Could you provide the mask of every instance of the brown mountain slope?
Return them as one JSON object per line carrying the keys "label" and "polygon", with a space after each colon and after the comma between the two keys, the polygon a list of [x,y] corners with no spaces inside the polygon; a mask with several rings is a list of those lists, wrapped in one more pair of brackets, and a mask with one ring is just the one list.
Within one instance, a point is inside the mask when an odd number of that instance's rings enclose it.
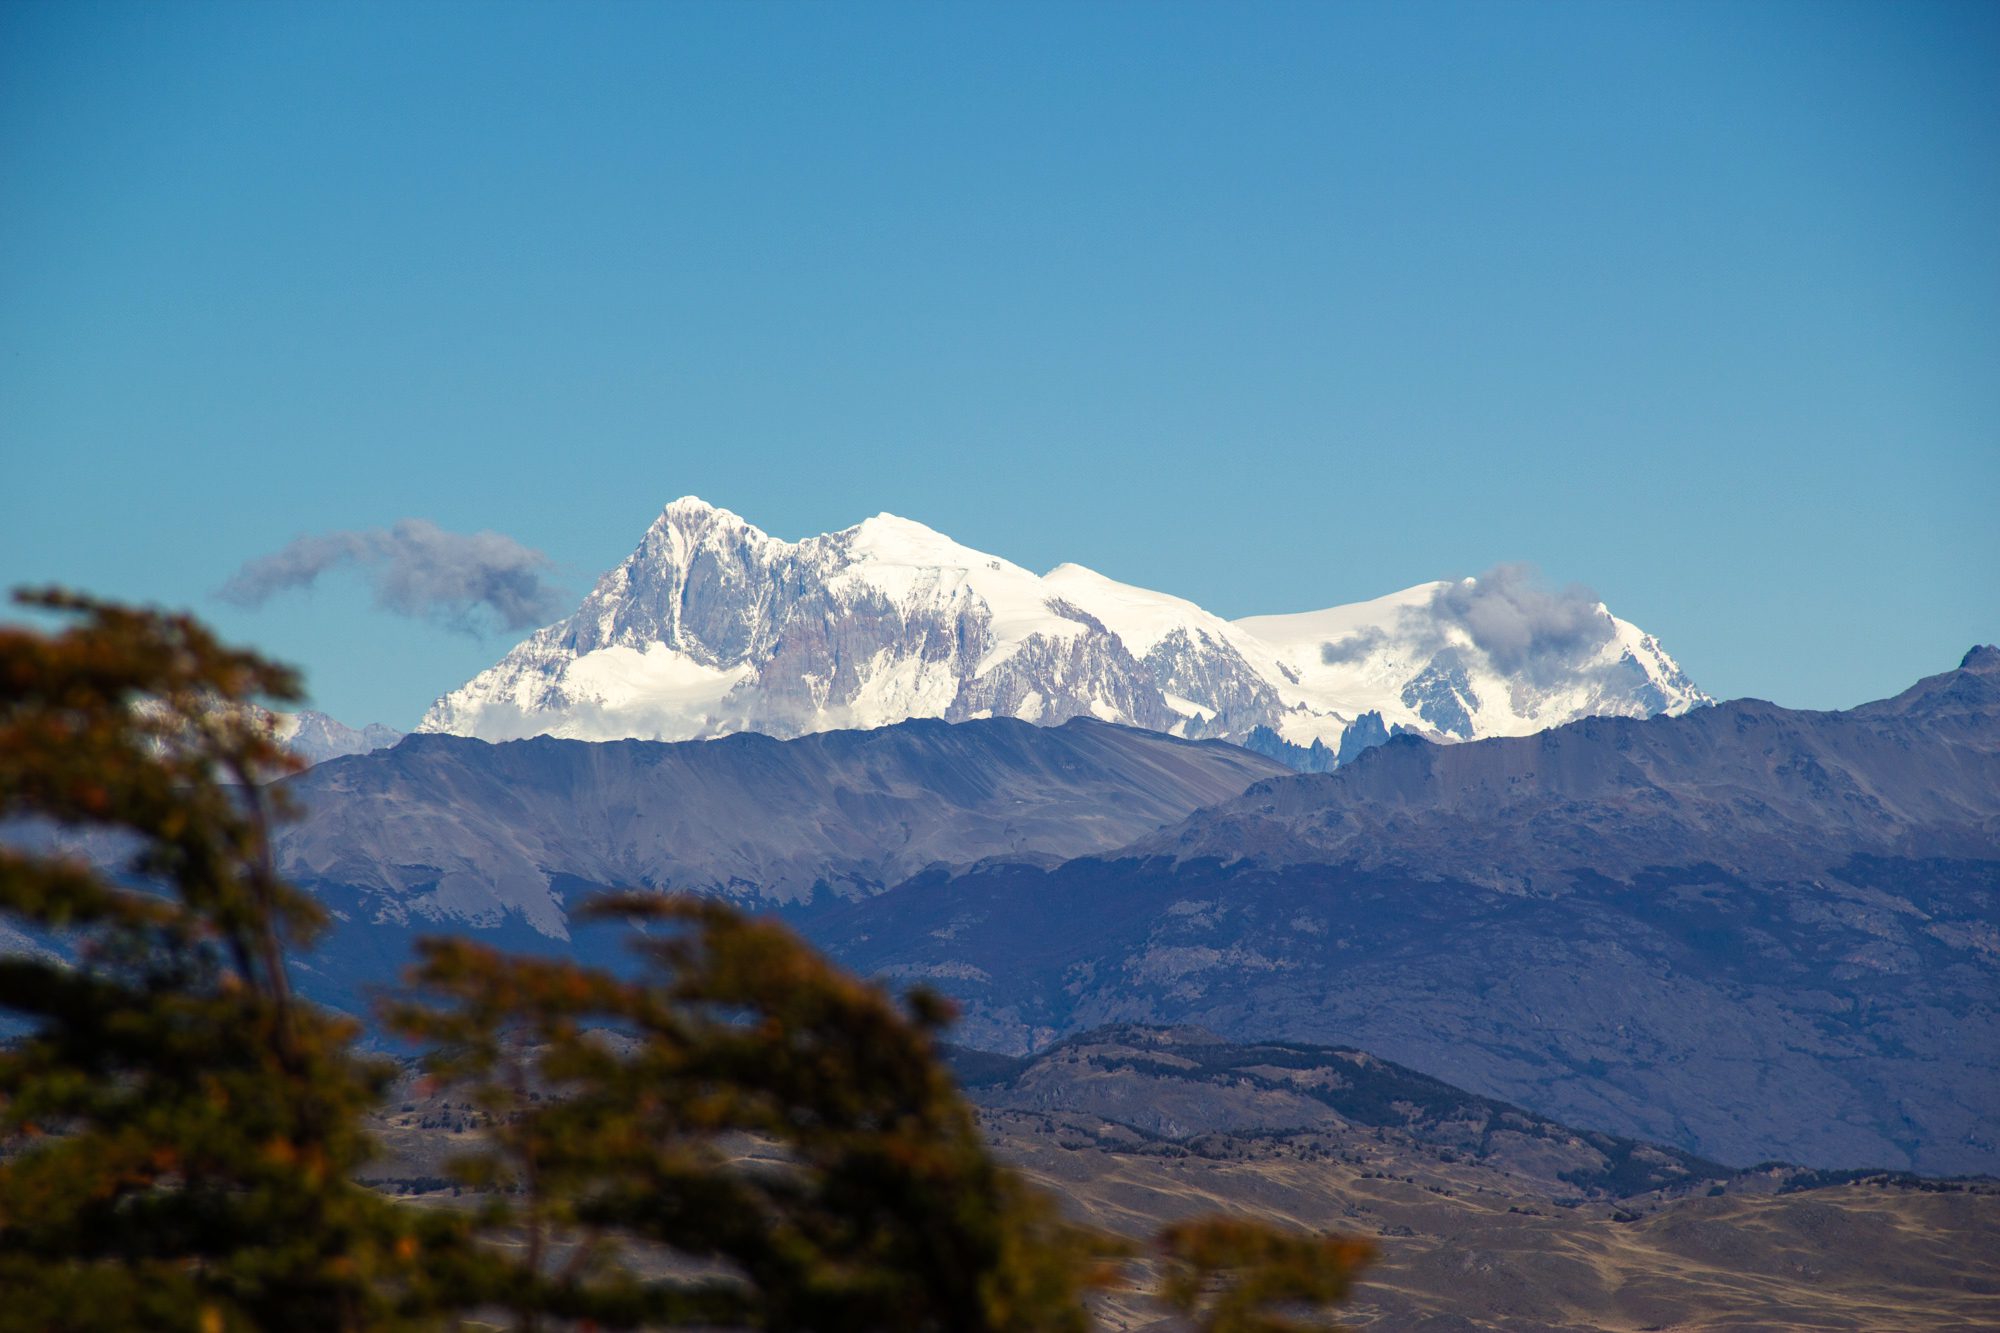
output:
{"label": "brown mountain slope", "polygon": [[[1185,1157],[1163,1157],[1097,1141],[1084,1124],[1018,1112],[989,1113],[988,1126],[1000,1154],[1065,1199],[1074,1215],[1132,1237],[1144,1236],[1166,1220],[1214,1210],[1280,1219],[1298,1227],[1376,1236],[1382,1256],[1360,1284],[1345,1317],[1352,1327],[1409,1333],[1576,1333],[1653,1330],[1783,1333],[1790,1330],[1875,1330],[1881,1333],[1968,1333],[2000,1327],[2000,1198],[1992,1190],[1869,1182],[1780,1195],[1729,1192],[1613,1211],[1605,1206],[1558,1206],[1531,1194],[1493,1190],[1465,1168],[1384,1161],[1360,1165],[1328,1156],[1329,1144],[1218,1135]],[[1107,1328],[1173,1329],[1149,1304],[1126,1295],[1107,1301]]]}
{"label": "brown mountain slope", "polygon": [[[1615,1330],[1974,1329],[2000,1322],[2000,1187],[1991,1182],[1945,1182],[1883,1176],[1850,1179],[1778,1165],[1737,1172],[1652,1145],[1576,1130],[1464,1092],[1358,1051],[1271,1044],[1231,1045],[1199,1031],[1119,1027],[1088,1033],[1029,1060],[957,1057],[996,1148],[1094,1224],[1138,1239],[1186,1214],[1220,1210],[1377,1238],[1382,1258],[1358,1289],[1348,1322],[1381,1330]],[[1143,1301],[1127,1296],[1107,1301],[1106,1322],[1119,1328],[1173,1327]]]}

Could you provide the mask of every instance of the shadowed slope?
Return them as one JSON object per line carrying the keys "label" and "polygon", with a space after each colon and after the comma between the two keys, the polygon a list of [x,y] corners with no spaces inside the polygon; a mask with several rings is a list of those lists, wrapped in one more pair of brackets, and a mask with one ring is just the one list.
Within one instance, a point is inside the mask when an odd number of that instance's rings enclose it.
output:
{"label": "shadowed slope", "polygon": [[1401,868],[1498,884],[1554,886],[1569,871],[1620,878],[1648,868],[1702,862],[1749,874],[1817,873],[1854,855],[1983,857],[2000,847],[2000,648],[1972,650],[1957,670],[1928,678],[1896,697],[1843,712],[1792,711],[1758,700],[1737,700],[1669,719],[1588,718],[1537,735],[1446,747],[1398,737],[1332,774],[1277,778],[1134,845],[1134,853]]}
{"label": "shadowed slope", "polygon": [[392,750],[321,764],[289,784],[307,813],[278,839],[282,870],[303,882],[358,895],[364,911],[387,920],[493,925],[513,916],[547,936],[564,935],[563,882],[719,893],[763,904],[800,903],[822,885],[842,894],[864,894],[933,866],[960,867],[991,857],[1024,857],[1048,863],[1116,846],[1283,769],[1274,762],[1220,742],[1197,743],[1081,719],[1051,729],[1003,718],[957,725],[923,719],[867,732],[828,732],[783,742],[748,733],[705,742],[580,742],[540,738],[497,745],[459,737],[416,734]]}
{"label": "shadowed slope", "polygon": [[1661,1142],[1736,1164],[1777,1157],[1818,1165],[1958,1172],[2000,1168],[2000,652],[1979,648],[1960,667],[1884,702],[1843,713],[1802,713],[1750,701],[1647,722],[1589,719],[1537,737],[1444,746],[1394,740],[1332,775],[1275,779],[1112,858],[1083,858],[1053,870],[998,865],[953,878],[927,876],[817,922],[817,937],[857,968],[940,985],[966,1005],[966,1041],[1020,1052],[1105,1022],[1197,1023],[1233,1038],[1348,1044],[1565,1121]]}

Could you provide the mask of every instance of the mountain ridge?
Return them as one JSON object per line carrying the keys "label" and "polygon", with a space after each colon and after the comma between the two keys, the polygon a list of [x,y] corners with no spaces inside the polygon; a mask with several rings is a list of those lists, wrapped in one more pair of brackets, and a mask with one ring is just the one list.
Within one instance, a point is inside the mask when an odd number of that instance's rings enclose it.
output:
{"label": "mountain ridge", "polygon": [[391,749],[322,763],[284,783],[304,815],[278,831],[274,847],[281,871],[323,894],[336,893],[350,917],[392,926],[427,921],[490,927],[512,917],[551,940],[567,938],[566,886],[649,887],[716,894],[759,906],[801,904],[820,894],[869,893],[936,865],[963,868],[993,858],[1029,858],[1052,864],[1085,851],[1107,849],[1283,769],[1277,763],[1221,742],[1191,741],[1084,719],[1044,728],[1005,718],[958,724],[919,719],[873,730],[822,732],[785,741],[749,732],[702,742],[583,742],[544,737],[500,743],[418,732]]}
{"label": "mountain ridge", "polygon": [[920,878],[813,922],[814,939],[863,973],[936,986],[959,1002],[966,1043],[1021,1053],[1103,1023],[1198,1024],[1231,1038],[1349,1045],[1548,1116],[1741,1164],[1765,1159],[1944,1172],[2000,1170],[2000,728],[2000,656],[1981,648],[1963,666],[1861,709],[1815,714],[1752,701],[1661,720],[1586,719],[1540,735],[1445,746],[1398,738],[1329,775],[1281,775],[1122,850],[1048,867],[998,866]]}
{"label": "mountain ridge", "polygon": [[1189,602],[1063,563],[1043,576],[885,512],[844,530],[789,543],[692,496],[668,504],[629,557],[600,580],[571,617],[539,631],[430,709],[418,729],[502,740],[542,733],[580,739],[693,739],[748,730],[784,737],[932,715],[954,721],[1006,715],[1045,724],[1083,715],[1193,738],[1245,739],[1268,731],[1267,754],[1338,756],[1365,713],[1382,735],[1398,729],[1444,738],[1523,733],[1585,714],[1678,712],[1710,703],[1654,639],[1579,590],[1549,595],[1505,567],[1484,578],[1427,583],[1369,602],[1297,615],[1226,621]]}
{"label": "mountain ridge", "polygon": [[268,714],[273,738],[307,763],[312,764],[352,754],[363,754],[394,746],[406,734],[378,722],[359,728],[352,727],[320,711],[304,708],[296,712],[273,711]]}
{"label": "mountain ridge", "polygon": [[1920,836],[1924,855],[1980,855],[2000,845],[2000,651],[1981,645],[1951,671],[1925,678],[1897,695],[1846,710],[1794,710],[1756,699],[1729,701],[1679,718],[1586,718],[1530,736],[1443,747],[1397,737],[1329,775],[1280,776],[1134,844],[1127,853],[1181,858],[1255,856],[1364,865],[1390,864],[1382,849],[1393,840],[1399,866],[1480,879],[1498,865],[1549,860],[1548,829],[1563,820],[1576,830],[1561,848],[1591,875],[1627,874],[1676,861],[1675,846],[1700,843],[1713,859],[1727,842],[1725,868],[1763,874],[1809,872],[1849,855],[1910,853],[1909,836]]}

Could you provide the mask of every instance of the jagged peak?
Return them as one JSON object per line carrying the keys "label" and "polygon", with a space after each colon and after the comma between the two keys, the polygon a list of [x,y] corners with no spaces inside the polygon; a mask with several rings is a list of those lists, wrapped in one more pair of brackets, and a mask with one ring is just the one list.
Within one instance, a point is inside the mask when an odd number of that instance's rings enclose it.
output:
{"label": "jagged peak", "polygon": [[665,505],[655,526],[666,525],[681,527],[718,522],[748,527],[752,525],[732,511],[708,502],[697,496],[691,494],[679,497]]}
{"label": "jagged peak", "polygon": [[1967,652],[1959,665],[1959,669],[1980,674],[2000,674],[2000,646],[1986,644],[1976,645]]}
{"label": "jagged peak", "polygon": [[695,495],[685,495],[667,504],[649,529],[634,556],[665,551],[680,559],[694,548],[719,542],[731,545],[748,543],[761,546],[775,542],[767,533],[731,510],[710,503]]}

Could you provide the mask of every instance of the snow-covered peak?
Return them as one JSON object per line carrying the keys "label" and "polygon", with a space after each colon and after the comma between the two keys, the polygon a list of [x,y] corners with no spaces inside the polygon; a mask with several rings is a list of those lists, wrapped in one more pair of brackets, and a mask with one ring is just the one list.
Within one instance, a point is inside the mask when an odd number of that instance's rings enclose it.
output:
{"label": "snow-covered peak", "polygon": [[1066,562],[1053,568],[1042,581],[1069,602],[1101,621],[1137,657],[1143,657],[1176,630],[1202,629],[1220,643],[1239,639],[1229,623],[1186,599],[1116,581],[1085,566]]}
{"label": "snow-covered peak", "polygon": [[868,557],[894,563],[923,564],[953,564],[984,557],[923,523],[883,511],[846,530],[855,551]]}
{"label": "snow-covered peak", "polygon": [[857,563],[936,571],[997,572],[1014,581],[1037,582],[1031,572],[1008,561],[964,545],[922,523],[883,512],[838,533],[808,541],[802,545],[822,542],[839,547],[844,557]]}
{"label": "snow-covered peak", "polygon": [[703,546],[766,545],[776,540],[729,509],[713,505],[693,496],[684,496],[665,506],[649,530],[640,548],[683,556]]}
{"label": "snow-covered peak", "polygon": [[402,739],[403,733],[381,724],[372,724],[360,729],[350,727],[322,712],[307,709],[297,712],[265,711],[265,719],[273,738],[309,764],[316,764],[333,758],[391,747]]}
{"label": "snow-covered peak", "polygon": [[963,545],[923,524],[883,512],[845,531],[800,544],[803,549],[823,542],[849,564],[832,576],[836,581],[868,587],[904,611],[955,602],[976,616],[981,610],[990,642],[973,667],[981,675],[1009,657],[1030,638],[1067,639],[1086,628],[1055,603],[1041,579],[1021,566]]}
{"label": "snow-covered peak", "polygon": [[1335,747],[1364,713],[1372,737],[1398,726],[1442,737],[1519,733],[1588,713],[1677,711],[1705,701],[1649,636],[1568,594],[1552,597],[1509,579],[1428,583],[1361,604],[1229,622],[1182,598],[1116,581],[1076,563],[1042,574],[964,545],[920,522],[882,512],[851,527],[794,542],[775,538],[730,511],[688,495],[666,506],[630,558],[604,576],[572,617],[537,633],[489,670],[439,701],[421,727],[501,739],[544,733],[585,738],[685,739],[749,730],[784,736],[931,716],[953,719],[1003,714],[1048,724],[1081,714],[1186,735],[1242,739],[1270,732],[1290,745]]}
{"label": "snow-covered peak", "polygon": [[1369,601],[1299,614],[1250,617],[1235,622],[1237,628],[1271,645],[1289,678],[1282,697],[1305,710],[1279,732],[1295,744],[1325,735],[1311,715],[1379,712],[1388,725],[1455,738],[1526,734],[1585,715],[1678,712],[1709,702],[1651,636],[1612,615],[1602,602],[1578,588],[1552,592],[1531,581],[1523,570],[1501,566],[1488,579],[1433,580]]}
{"label": "snow-covered peak", "polygon": [[677,498],[667,503],[662,509],[662,517],[668,519],[695,518],[713,515],[724,515],[741,521],[739,516],[720,506],[715,505],[696,495],[688,494]]}
{"label": "snow-covered peak", "polygon": [[1438,648],[1427,611],[1450,582],[1436,580],[1370,600],[1300,613],[1247,617],[1233,622],[1234,629],[1266,645],[1280,666],[1280,694],[1295,710],[1277,729],[1288,740],[1305,746],[1318,739],[1334,745],[1338,741],[1320,719],[1327,715],[1347,720],[1368,711],[1382,714],[1387,725],[1423,730],[1429,726],[1399,698],[1406,683],[1423,672]]}
{"label": "snow-covered peak", "polygon": [[[1320,644],[1344,641],[1357,633],[1364,633],[1395,623],[1406,610],[1420,610],[1428,606],[1441,591],[1452,586],[1451,580],[1440,580],[1420,584],[1370,600],[1304,612],[1246,617],[1232,622],[1240,628],[1279,648],[1294,649],[1308,645],[1316,650]],[[1467,577],[1462,583],[1470,586],[1477,581]]]}
{"label": "snow-covered peak", "polygon": [[822,538],[810,539],[801,545],[823,545],[839,559],[856,564],[941,572],[966,571],[981,567],[1005,567],[1007,563],[965,546],[926,525],[883,512],[852,527]]}

